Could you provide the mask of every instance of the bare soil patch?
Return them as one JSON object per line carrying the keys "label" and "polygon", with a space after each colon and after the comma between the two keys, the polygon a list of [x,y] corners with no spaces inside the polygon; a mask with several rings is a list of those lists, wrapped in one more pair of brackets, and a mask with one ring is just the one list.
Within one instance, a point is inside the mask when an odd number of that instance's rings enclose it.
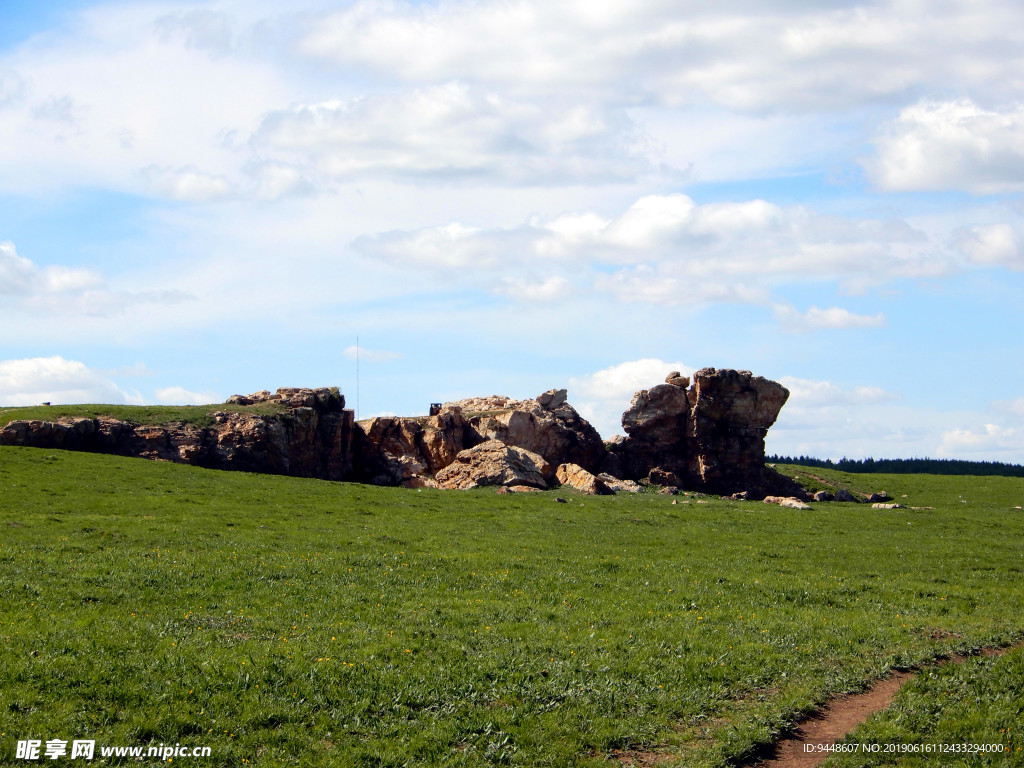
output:
{"label": "bare soil patch", "polygon": [[[800,723],[791,735],[777,743],[773,755],[767,758],[759,758],[743,764],[740,768],[813,768],[820,765],[830,756],[830,752],[805,752],[805,745],[830,745],[840,740],[875,713],[886,709],[902,686],[916,675],[917,671],[898,670],[876,683],[863,693],[842,696],[824,705]],[[974,653],[936,659],[935,666],[963,662],[972,655],[997,656],[1016,648],[1024,647],[1023,642],[1011,646],[999,648],[984,648]]]}

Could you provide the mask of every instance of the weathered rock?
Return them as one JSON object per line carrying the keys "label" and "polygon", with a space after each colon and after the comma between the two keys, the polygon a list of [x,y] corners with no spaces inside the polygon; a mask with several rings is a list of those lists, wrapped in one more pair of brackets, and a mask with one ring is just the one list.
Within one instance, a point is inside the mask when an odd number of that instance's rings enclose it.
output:
{"label": "weathered rock", "polygon": [[814,493],[812,497],[814,501],[819,502],[824,502],[833,501],[836,495],[829,491],[825,490],[821,490]]}
{"label": "weathered rock", "polygon": [[844,488],[840,488],[835,493],[835,501],[840,502],[852,502],[856,503],[858,501],[854,495]]}
{"label": "weathered rock", "polygon": [[[0,434],[0,443],[90,451],[186,463],[213,468],[342,480],[348,478],[352,462],[352,411],[344,409],[344,399],[335,388],[278,390],[282,409],[280,413],[258,414],[241,411],[220,411],[212,414],[213,426],[205,427],[177,422],[160,425],[140,425],[106,417],[91,419],[62,419],[57,422],[30,422],[9,424]],[[263,392],[247,396],[237,396],[236,405],[274,400],[275,396]]]}
{"label": "weathered rock", "polygon": [[905,509],[904,505],[896,503],[879,503],[875,502],[877,503],[872,503],[872,508],[877,509]]}
{"label": "weathered rock", "polygon": [[871,493],[866,500],[871,503],[880,502],[886,502],[891,500],[891,497],[884,491],[875,493]]}
{"label": "weathered rock", "polygon": [[437,473],[436,477],[439,487],[453,489],[468,489],[479,486],[496,485],[527,485],[539,488],[547,488],[545,477],[550,475],[550,467],[540,455],[524,449],[507,445],[497,440],[490,440],[459,452],[455,462]]}
{"label": "weathered rock", "polygon": [[811,507],[800,499],[792,497],[766,496],[763,500],[764,503],[775,504],[785,507],[796,509],[810,509]]}
{"label": "weathered rock", "polygon": [[497,396],[464,400],[445,405],[458,407],[468,417],[470,426],[481,441],[495,440],[539,454],[551,468],[563,463],[574,463],[593,473],[600,471],[606,452],[604,444],[596,430],[566,401],[564,390],[549,390],[536,399],[519,401]]}
{"label": "weathered rock", "polygon": [[682,375],[679,371],[672,371],[666,376],[665,383],[684,389],[687,389],[690,385],[690,378]]}
{"label": "weathered rock", "polygon": [[648,474],[646,479],[649,484],[663,486],[673,486],[678,487],[684,485],[679,477],[673,472],[658,467],[654,467]]}
{"label": "weathered rock", "polygon": [[786,494],[795,496],[803,493],[795,483],[764,466],[764,442],[767,431],[774,423],[790,393],[782,385],[746,371],[706,368],[695,372],[692,386],[687,393],[690,404],[687,432],[689,446],[688,465],[690,480],[703,490],[714,492],[728,492],[740,486],[754,494],[762,495],[783,490]]}
{"label": "weathered rock", "polygon": [[613,492],[604,482],[594,475],[576,464],[561,464],[556,471],[556,477],[559,483],[570,486],[579,492],[588,495],[609,495]]}
{"label": "weathered rock", "polygon": [[635,481],[620,479],[608,473],[604,472],[597,475],[598,479],[602,482],[614,493],[624,492],[633,493],[638,493],[642,491],[642,486]]}

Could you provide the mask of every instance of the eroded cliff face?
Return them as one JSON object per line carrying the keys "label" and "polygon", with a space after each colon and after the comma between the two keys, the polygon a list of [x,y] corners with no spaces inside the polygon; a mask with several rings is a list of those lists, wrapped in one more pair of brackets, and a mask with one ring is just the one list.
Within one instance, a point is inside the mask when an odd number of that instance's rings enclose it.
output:
{"label": "eroded cliff face", "polygon": [[[597,493],[636,487],[619,481],[638,481],[722,494],[745,492],[755,499],[768,495],[800,495],[794,484],[764,466],[764,439],[790,394],[782,385],[744,371],[704,368],[690,379],[673,371],[662,384],[637,392],[621,420],[627,436],[604,443],[594,428],[567,402],[565,389],[553,389],[527,401],[495,396],[449,402],[428,418],[381,417],[356,424],[337,389],[286,388],[230,397],[228,407],[212,412],[212,426],[186,424],[138,425],[108,418],[10,422],[0,433],[0,444],[93,451],[181,462],[207,467],[413,487],[465,488],[480,484],[544,488],[562,483]],[[276,406],[272,413],[246,407],[266,404]]]}
{"label": "eroded cliff face", "polygon": [[263,414],[232,410],[214,411],[212,426],[200,427],[192,424],[138,425],[111,418],[71,418],[54,421],[13,421],[0,431],[0,444],[90,451],[186,463],[204,467],[341,480],[350,476],[352,463],[353,412],[345,409],[344,397],[334,389],[281,388],[275,393],[264,392],[230,398],[229,403],[236,405],[279,404],[282,408],[279,413]]}

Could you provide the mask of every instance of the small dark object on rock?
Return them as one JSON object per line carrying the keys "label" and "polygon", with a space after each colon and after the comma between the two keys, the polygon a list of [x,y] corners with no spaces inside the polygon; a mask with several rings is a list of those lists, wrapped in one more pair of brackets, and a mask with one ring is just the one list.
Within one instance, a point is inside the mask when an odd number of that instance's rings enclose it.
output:
{"label": "small dark object on rock", "polygon": [[660,494],[666,494],[675,495],[679,493],[679,489],[674,486],[664,486],[659,491]]}
{"label": "small dark object on rock", "polygon": [[566,499],[560,497],[556,497],[554,500],[558,503],[568,503]]}

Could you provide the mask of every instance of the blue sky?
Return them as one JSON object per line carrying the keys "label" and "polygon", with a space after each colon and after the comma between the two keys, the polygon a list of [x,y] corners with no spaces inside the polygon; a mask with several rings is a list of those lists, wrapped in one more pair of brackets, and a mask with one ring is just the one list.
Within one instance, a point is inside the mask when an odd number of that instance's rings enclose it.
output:
{"label": "blue sky", "polygon": [[1024,462],[1024,309],[1024,7],[1015,2],[705,2],[593,0],[301,1],[74,2],[0,6],[0,406],[52,402],[213,402],[266,387],[340,385],[359,415],[423,413],[429,403],[491,393],[530,398],[551,387],[567,387],[571,402],[609,437],[634,391],[659,383],[670,370],[736,366],[781,381],[793,392],[769,438],[768,451],[829,457],[931,456]]}

